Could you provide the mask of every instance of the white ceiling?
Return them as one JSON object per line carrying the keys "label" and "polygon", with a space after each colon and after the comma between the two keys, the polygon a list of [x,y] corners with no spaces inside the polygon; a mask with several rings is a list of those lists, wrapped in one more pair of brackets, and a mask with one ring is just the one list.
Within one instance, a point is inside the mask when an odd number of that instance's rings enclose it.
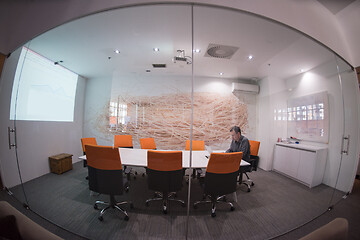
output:
{"label": "white ceiling", "polygon": [[[192,65],[181,62],[173,63],[172,59],[178,49],[185,50],[186,55],[191,56],[192,42],[192,30],[193,34],[194,49],[201,48],[201,53],[194,53],[193,64],[195,76],[220,77],[218,72],[224,72],[223,78],[242,79],[261,79],[268,76],[286,78],[299,74],[301,69],[309,70],[316,66],[333,58],[333,54],[325,48],[300,34],[284,26],[256,16],[232,10],[201,6],[194,6],[193,30],[192,25],[191,9],[190,5],[155,5],[151,6],[140,6],[109,11],[90,16],[70,22],[47,32],[32,40],[28,47],[53,61],[63,61],[62,65],[79,74],[88,78],[111,77],[115,71],[142,75],[191,76]],[[205,57],[206,49],[210,43],[234,46],[239,48],[231,59],[222,59]],[[168,66],[164,69],[156,69],[152,68],[152,63],[164,63]],[[160,48],[160,52],[153,52],[154,47]],[[120,54],[115,54],[114,49],[120,49]],[[255,57],[251,60],[246,59],[250,55]],[[148,68],[152,72],[145,72]]]}

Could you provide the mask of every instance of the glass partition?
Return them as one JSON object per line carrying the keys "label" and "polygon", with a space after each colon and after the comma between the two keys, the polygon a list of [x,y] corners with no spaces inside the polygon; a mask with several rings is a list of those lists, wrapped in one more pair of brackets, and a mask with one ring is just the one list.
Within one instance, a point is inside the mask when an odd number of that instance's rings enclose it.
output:
{"label": "glass partition", "polygon": [[358,87],[356,74],[353,68],[347,64],[344,60],[337,56],[335,58],[337,68],[336,77],[339,82],[341,88],[342,101],[339,107],[339,115],[344,116],[341,122],[342,135],[338,137],[341,142],[341,157],[338,162],[336,162],[337,171],[335,171],[333,175],[337,174],[336,182],[332,181],[336,190],[331,198],[330,205],[332,207],[348,194],[351,192],[355,179],[357,167],[357,141],[358,135],[357,137],[359,118],[357,110],[356,112]]}
{"label": "glass partition", "polygon": [[[130,7],[106,11],[72,21],[44,33],[13,53],[6,66],[6,78],[14,81],[13,100],[7,120],[15,122],[18,164],[12,160],[1,162],[1,166],[14,176],[3,174],[4,182],[19,199],[40,215],[68,230],[90,239],[143,238],[243,238],[262,239],[275,237],[320,215],[350,191],[355,173],[357,136],[352,136],[358,125],[356,81],[353,70],[332,52],[306,36],[281,24],[248,13],[217,7],[181,4],[163,4]],[[130,221],[123,221],[121,214],[113,210],[103,216],[103,222],[98,220],[99,210],[94,209],[95,200],[108,200],[108,196],[90,191],[81,138],[95,137],[98,145],[116,146],[115,135],[132,135],[133,152],[141,149],[141,139],[153,137],[156,150],[180,150],[183,155],[184,179],[175,199],[184,200],[187,208],[175,202],[169,202],[167,214],[163,214],[162,201],[144,203],[155,196],[148,186],[149,177],[145,166],[140,164],[125,164],[130,184],[130,191],[115,197],[117,201],[131,200],[135,208],[124,207],[129,212]],[[241,169],[242,182],[237,182],[235,193],[227,194],[225,200],[233,202],[233,208],[220,202],[216,207],[216,217],[212,218],[210,203],[194,207],[195,202],[203,200],[207,160],[212,152],[224,152],[230,147],[231,139],[230,127],[240,126],[243,135],[260,143],[258,164]],[[198,148],[194,141],[204,142],[204,147]],[[193,140],[188,151],[186,140]],[[198,159],[205,160],[206,164],[199,164]],[[126,159],[120,150],[122,161]]]}
{"label": "glass partition", "polygon": [[1,156],[1,175],[4,187],[6,188],[9,194],[14,196],[18,200],[23,203],[24,207],[28,207],[28,198],[23,184],[29,180],[26,169],[30,166],[19,153],[17,149],[21,143],[22,136],[21,125],[17,120],[16,122],[17,117],[18,107],[16,103],[18,98],[21,98],[22,94],[18,86],[21,84],[22,77],[22,73],[25,63],[25,56],[27,56],[29,43],[24,45],[24,49],[21,48],[13,52],[11,55],[7,56],[1,76],[2,80],[0,89],[1,93],[1,108],[3,113],[1,116],[2,128],[7,130],[6,139],[2,145]]}

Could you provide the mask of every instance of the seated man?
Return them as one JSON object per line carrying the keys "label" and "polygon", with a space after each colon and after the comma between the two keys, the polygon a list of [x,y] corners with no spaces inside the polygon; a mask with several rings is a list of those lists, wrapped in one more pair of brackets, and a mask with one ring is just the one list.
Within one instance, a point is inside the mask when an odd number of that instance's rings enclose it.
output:
{"label": "seated man", "polygon": [[243,156],[242,159],[246,161],[249,161],[250,157],[250,146],[249,141],[245,136],[241,135],[241,131],[240,127],[236,126],[235,126],[230,129],[230,130],[232,138],[232,141],[230,145],[230,148],[226,151],[227,153],[232,152],[243,152]]}

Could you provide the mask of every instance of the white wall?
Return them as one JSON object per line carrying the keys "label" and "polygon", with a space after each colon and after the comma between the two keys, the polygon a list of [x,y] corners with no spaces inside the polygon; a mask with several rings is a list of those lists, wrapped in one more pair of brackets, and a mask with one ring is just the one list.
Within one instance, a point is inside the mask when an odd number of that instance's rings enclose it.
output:
{"label": "white wall", "polygon": [[106,133],[97,128],[98,125],[99,117],[104,115],[104,111],[109,110],[106,108],[111,96],[112,78],[94,78],[92,79],[87,79],[85,97],[84,114],[83,137],[95,137],[99,145],[106,145],[110,146],[113,145],[113,141],[112,136],[108,133]]}
{"label": "white wall", "polygon": [[[78,158],[82,154],[82,150],[80,140],[82,136],[83,114],[85,86],[85,79],[79,77],[77,85],[74,115],[74,122],[56,122],[34,121],[16,121],[16,129],[18,158],[23,182],[25,182],[50,172],[48,157],[54,155],[61,153],[66,153],[73,154],[73,162],[79,161]],[[12,85],[20,52],[20,50],[16,50],[6,61],[1,78],[0,92],[1,100],[0,106],[1,110],[0,127],[5,131],[1,131],[0,140],[0,146],[1,174],[3,182],[6,187],[11,187],[20,184],[14,149],[9,150],[8,145],[8,136],[6,130],[8,126],[14,127],[14,122],[9,120]]]}
{"label": "white wall", "polygon": [[[345,66],[340,66],[342,78],[345,103],[345,135],[350,134],[351,138],[349,151],[351,155],[345,155],[341,156],[341,145],[344,121],[342,95],[337,69],[337,64],[341,64],[340,60],[338,62],[334,59],[307,72],[285,80],[268,78],[260,81],[261,92],[258,98],[258,134],[261,142],[259,167],[269,171],[272,167],[274,145],[278,137],[287,137],[286,121],[274,121],[273,108],[286,108],[287,98],[295,98],[323,91],[327,91],[329,100],[329,118],[330,130],[328,147],[328,153],[326,166],[323,183],[346,192],[351,190],[357,166],[359,126],[358,96],[357,82],[353,71],[348,71]],[[304,142],[305,144],[316,145],[324,145],[324,144],[312,142]],[[340,168],[339,180],[337,177]],[[292,91],[288,91],[291,87]]]}
{"label": "white wall", "polygon": [[280,109],[282,110],[287,108],[286,101],[288,96],[288,92],[286,89],[286,85],[284,80],[277,78],[271,77],[263,79],[259,82],[260,86],[260,93],[257,98],[257,105],[258,103],[257,112],[257,130],[256,135],[260,142],[259,156],[261,160],[259,162],[259,167],[265,170],[271,170],[272,168],[273,155],[274,145],[278,138],[287,138],[287,128],[286,121],[274,119],[274,110],[278,111]]}

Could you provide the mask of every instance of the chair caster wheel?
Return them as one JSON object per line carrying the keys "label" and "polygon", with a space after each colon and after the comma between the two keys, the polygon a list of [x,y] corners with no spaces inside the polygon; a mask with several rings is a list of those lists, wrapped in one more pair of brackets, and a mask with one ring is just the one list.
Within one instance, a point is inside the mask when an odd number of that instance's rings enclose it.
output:
{"label": "chair caster wheel", "polygon": [[130,205],[130,209],[134,209],[134,204],[132,202]]}
{"label": "chair caster wheel", "polygon": [[125,221],[128,221],[129,219],[130,218],[126,215],[124,218]]}
{"label": "chair caster wheel", "polygon": [[125,188],[125,192],[129,192],[129,188]]}
{"label": "chair caster wheel", "polygon": [[167,209],[164,209],[163,212],[165,214],[169,213],[168,212]]}
{"label": "chair caster wheel", "polygon": [[98,208],[97,204],[94,204],[94,209],[98,210]]}
{"label": "chair caster wheel", "polygon": [[236,210],[235,209],[233,206],[229,209],[232,211]]}
{"label": "chair caster wheel", "polygon": [[137,175],[138,174],[135,170],[135,175]]}
{"label": "chair caster wheel", "polygon": [[145,173],[144,174],[143,172],[142,177],[145,177]]}
{"label": "chair caster wheel", "polygon": [[256,185],[252,182],[251,185],[252,186]]}
{"label": "chair caster wheel", "polygon": [[211,217],[216,217],[216,213],[211,213]]}
{"label": "chair caster wheel", "polygon": [[187,205],[185,203],[181,203],[182,207],[185,207]]}
{"label": "chair caster wheel", "polygon": [[149,202],[145,202],[145,206],[149,207],[147,206],[149,206]]}
{"label": "chair caster wheel", "polygon": [[250,192],[251,190],[252,189],[248,188],[247,192]]}
{"label": "chair caster wheel", "polygon": [[101,221],[103,221],[103,217],[101,216],[100,216],[97,218]]}

